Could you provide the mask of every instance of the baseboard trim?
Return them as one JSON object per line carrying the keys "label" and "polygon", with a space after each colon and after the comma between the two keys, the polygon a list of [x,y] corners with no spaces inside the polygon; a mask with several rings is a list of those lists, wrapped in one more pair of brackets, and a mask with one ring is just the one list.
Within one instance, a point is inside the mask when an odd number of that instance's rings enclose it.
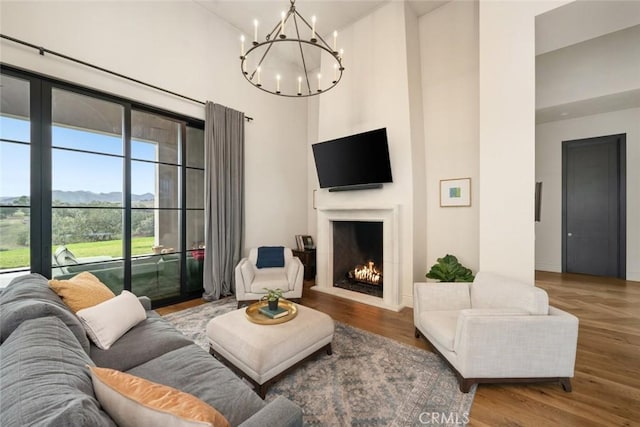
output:
{"label": "baseboard trim", "polygon": [[535,270],[540,271],[550,272],[561,273],[562,269],[560,265],[553,264],[537,263],[536,262],[535,269]]}

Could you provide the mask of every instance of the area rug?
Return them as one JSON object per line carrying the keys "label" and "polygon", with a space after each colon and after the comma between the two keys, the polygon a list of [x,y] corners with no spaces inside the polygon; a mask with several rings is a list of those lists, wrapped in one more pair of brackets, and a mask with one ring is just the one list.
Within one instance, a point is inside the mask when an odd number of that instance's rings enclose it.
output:
{"label": "area rug", "polygon": [[[323,354],[299,367],[268,389],[266,400],[271,400],[280,394],[297,403],[304,411],[304,425],[333,427],[346,426],[422,426],[426,425],[459,426],[467,424],[476,386],[467,394],[459,392],[457,381],[453,373],[437,355],[424,350],[402,344],[393,340],[340,323],[336,322],[332,356]],[[208,347],[205,329],[208,321],[212,318],[236,308],[236,299],[229,298],[163,316],[207,351]]]}

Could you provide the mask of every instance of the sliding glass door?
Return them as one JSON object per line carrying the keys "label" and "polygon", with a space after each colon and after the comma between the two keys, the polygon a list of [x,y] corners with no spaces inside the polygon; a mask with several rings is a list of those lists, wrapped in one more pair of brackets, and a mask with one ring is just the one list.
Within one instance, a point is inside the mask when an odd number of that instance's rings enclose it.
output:
{"label": "sliding glass door", "polygon": [[[83,271],[91,272],[116,293],[126,288],[138,295],[146,295],[159,304],[173,302],[202,292],[202,263],[204,255],[204,174],[203,167],[204,135],[202,122],[93,91],[30,75],[21,80],[20,72],[3,70],[1,124],[2,168],[0,198],[0,278],[31,270],[49,277],[69,278]],[[43,254],[37,265],[29,264],[37,251]],[[30,132],[34,114],[38,119],[36,125],[41,132]],[[29,90],[31,81],[38,80],[38,93]],[[30,182],[40,183],[36,188]]]}
{"label": "sliding glass door", "polygon": [[116,293],[125,288],[123,240],[124,232],[124,168],[125,164],[123,120],[125,108],[120,104],[54,87],[51,91],[51,196],[51,235],[52,277],[64,279],[84,271],[89,271],[98,277]]}
{"label": "sliding glass door", "polygon": [[[137,293],[149,295],[159,298],[171,297],[180,294],[182,239],[181,226],[181,148],[184,128],[181,124],[158,115],[134,110],[132,114],[131,175],[132,221],[132,238],[131,242],[132,262],[132,289]],[[155,271],[155,279],[147,276]]]}

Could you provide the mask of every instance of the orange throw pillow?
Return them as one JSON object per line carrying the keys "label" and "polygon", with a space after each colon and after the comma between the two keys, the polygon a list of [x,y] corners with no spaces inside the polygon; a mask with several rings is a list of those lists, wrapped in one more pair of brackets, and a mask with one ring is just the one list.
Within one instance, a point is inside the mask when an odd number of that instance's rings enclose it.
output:
{"label": "orange throw pillow", "polygon": [[67,280],[59,280],[55,279],[49,280],[49,285],[70,309],[74,313],[82,309],[92,307],[116,296],[115,294],[95,276],[88,272],[82,272]]}
{"label": "orange throw pillow", "polygon": [[136,376],[111,369],[89,366],[95,394],[98,400],[104,409],[120,427],[153,427],[167,425],[186,427],[229,427],[229,423],[221,413],[206,403],[192,395],[164,385],[158,384]]}

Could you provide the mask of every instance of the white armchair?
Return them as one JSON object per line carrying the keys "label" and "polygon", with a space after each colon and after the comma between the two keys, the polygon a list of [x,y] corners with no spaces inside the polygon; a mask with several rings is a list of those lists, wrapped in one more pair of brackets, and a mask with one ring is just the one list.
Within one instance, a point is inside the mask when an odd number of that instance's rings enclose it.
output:
{"label": "white armchair", "polygon": [[571,391],[570,377],[573,377],[578,333],[578,318],[568,313],[548,305],[548,297],[545,290],[494,274],[479,272],[473,283],[414,283],[414,321],[416,337],[424,336],[432,346],[451,366],[459,379],[461,391],[468,392],[474,383],[500,383],[546,381],[558,381],[566,392]]}
{"label": "white armchair", "polygon": [[242,306],[242,302],[260,300],[266,293],[265,288],[274,289],[279,288],[284,291],[283,298],[290,300],[299,300],[302,296],[303,285],[304,267],[301,261],[296,257],[294,257],[290,248],[284,248],[284,267],[262,268],[257,268],[258,248],[251,248],[248,258],[243,258],[238,264],[235,269],[236,291],[236,298],[238,302],[238,307]]}

